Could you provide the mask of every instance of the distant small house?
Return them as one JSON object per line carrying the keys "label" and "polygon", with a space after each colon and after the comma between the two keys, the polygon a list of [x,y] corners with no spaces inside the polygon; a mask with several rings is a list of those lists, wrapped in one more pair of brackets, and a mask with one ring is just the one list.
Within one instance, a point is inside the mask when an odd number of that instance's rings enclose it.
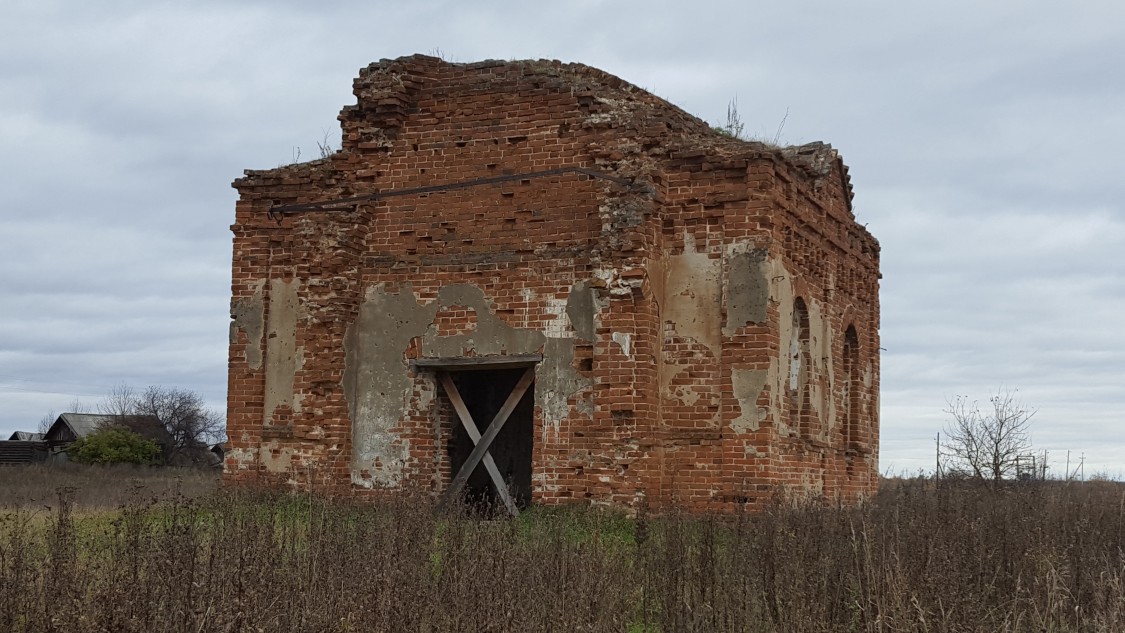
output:
{"label": "distant small house", "polygon": [[21,431],[16,431],[9,437],[9,441],[43,441],[43,433]]}
{"label": "distant small house", "polygon": [[215,468],[223,468],[225,461],[226,448],[225,443],[220,442],[211,447],[210,451],[214,455],[215,459],[213,464]]}
{"label": "distant small house", "polygon": [[155,442],[161,449],[162,457],[166,460],[170,455],[173,448],[173,441],[171,436],[157,417],[144,415],[118,415],[62,413],[47,431],[43,438],[49,447],[52,459],[66,460],[65,450],[73,442],[103,428],[114,427],[123,427],[147,439]]}
{"label": "distant small house", "polygon": [[41,440],[21,439],[14,439],[18,434],[35,436],[40,434],[16,432],[9,441],[0,441],[0,466],[25,464],[42,462],[46,460],[48,455],[47,444]]}

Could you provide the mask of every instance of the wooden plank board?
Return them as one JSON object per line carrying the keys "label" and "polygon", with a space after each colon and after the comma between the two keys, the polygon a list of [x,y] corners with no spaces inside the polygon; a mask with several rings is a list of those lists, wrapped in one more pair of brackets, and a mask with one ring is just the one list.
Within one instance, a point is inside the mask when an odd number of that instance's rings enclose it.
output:
{"label": "wooden plank board", "polygon": [[447,500],[458,494],[472,472],[488,450],[510,415],[514,410],[534,380],[535,367],[528,367],[521,377],[469,456],[459,472],[455,476],[446,495]]}
{"label": "wooden plank board", "polygon": [[[481,435],[459,392],[448,373],[439,374],[439,380],[469,436],[476,446],[481,440]],[[498,492],[504,505],[513,516],[519,515],[518,509],[513,500],[491,454],[486,451],[482,459],[484,465]],[[460,489],[455,489],[451,486],[444,497],[443,502],[447,503],[452,500],[452,496],[458,494]],[[471,475],[472,470],[467,470],[467,462],[458,473],[465,470]]]}
{"label": "wooden plank board", "polygon": [[477,357],[450,357],[413,359],[409,361],[411,367],[419,369],[450,370],[462,371],[477,370],[492,370],[533,366],[542,361],[542,354],[524,354],[516,355]]}

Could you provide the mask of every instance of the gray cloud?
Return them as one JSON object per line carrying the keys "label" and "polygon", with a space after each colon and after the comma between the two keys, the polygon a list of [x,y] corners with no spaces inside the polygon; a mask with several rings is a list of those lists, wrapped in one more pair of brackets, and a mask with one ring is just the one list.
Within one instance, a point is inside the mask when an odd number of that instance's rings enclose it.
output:
{"label": "gray cloud", "polygon": [[1125,339],[1118,330],[1125,304],[1125,189],[1117,155],[1125,140],[1125,77],[1116,66],[1125,55],[1125,4],[954,1],[938,4],[820,2],[755,6],[734,2],[415,3],[149,2],[86,3],[42,0],[8,3],[0,30],[0,375],[0,433],[32,427],[48,409],[62,410],[77,394],[91,402],[120,380],[196,388],[216,407],[224,401],[231,222],[235,197],[228,184],[246,168],[266,168],[312,156],[325,133],[338,144],[337,112],[353,99],[350,85],[359,68],[382,57],[438,52],[454,61],[540,57],[584,62],[617,74],[710,121],[721,121],[733,96],[750,133],[794,143],[825,139],[841,150],[854,178],[857,215],[883,243],[882,464],[893,473],[932,467],[934,434],[942,427],[944,400],[960,393],[983,399],[1001,385],[1018,386],[1027,402],[1038,407],[1034,439],[1061,461],[1067,450],[1086,455],[1088,469],[1125,474],[1120,412],[1125,406]]}

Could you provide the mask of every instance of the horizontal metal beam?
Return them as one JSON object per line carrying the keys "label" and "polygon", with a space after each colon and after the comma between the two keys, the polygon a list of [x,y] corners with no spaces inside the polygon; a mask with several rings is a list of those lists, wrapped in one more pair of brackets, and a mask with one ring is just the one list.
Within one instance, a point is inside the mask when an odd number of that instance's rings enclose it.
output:
{"label": "horizontal metal beam", "polygon": [[271,218],[281,214],[305,212],[352,211],[358,204],[394,197],[426,194],[522,180],[529,180],[565,174],[580,174],[596,179],[604,180],[627,187],[634,186],[631,181],[600,171],[579,167],[566,167],[547,170],[482,178],[421,187],[384,191],[352,197],[309,203],[273,206],[268,212]]}
{"label": "horizontal metal beam", "polygon": [[543,360],[543,354],[522,354],[517,355],[470,357],[447,357],[411,359],[409,362],[412,368],[418,369],[456,371],[489,370],[525,367],[533,366]]}

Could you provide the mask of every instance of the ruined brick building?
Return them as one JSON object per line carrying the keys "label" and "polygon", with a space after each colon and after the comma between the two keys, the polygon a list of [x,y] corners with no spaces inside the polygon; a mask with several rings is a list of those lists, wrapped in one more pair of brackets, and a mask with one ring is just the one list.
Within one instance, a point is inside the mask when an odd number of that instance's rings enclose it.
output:
{"label": "ruined brick building", "polygon": [[[371,64],[353,82],[357,103],[341,110],[342,149],[326,158],[247,174],[237,181],[229,387],[227,476],[232,479],[267,476],[302,485],[325,482],[358,491],[417,484],[440,495],[456,482],[467,495],[495,496],[499,478],[517,503],[585,501],[631,504],[644,495],[652,505],[682,504],[701,511],[761,503],[780,489],[852,500],[871,494],[877,486],[879,362],[879,244],[853,217],[849,173],[834,149],[820,143],[784,148],[731,138],[656,96],[597,69],[551,61],[448,63],[432,57],[414,56]],[[473,449],[479,435],[492,436],[488,450]]]}

